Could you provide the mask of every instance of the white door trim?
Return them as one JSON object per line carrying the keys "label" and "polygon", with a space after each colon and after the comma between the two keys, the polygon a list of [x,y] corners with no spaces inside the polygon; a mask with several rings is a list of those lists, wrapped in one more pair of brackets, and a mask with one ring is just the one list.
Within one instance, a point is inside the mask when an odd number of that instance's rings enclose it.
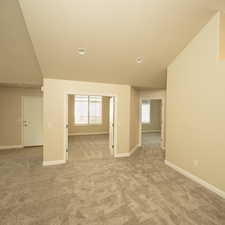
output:
{"label": "white door trim", "polygon": [[21,117],[20,121],[21,127],[21,144],[24,148],[24,97],[26,96],[21,96]]}
{"label": "white door trim", "polygon": [[[115,97],[111,96],[109,100],[109,145],[111,155],[115,156],[114,155],[114,145],[115,145],[114,141],[114,137],[115,133],[114,134],[115,120]],[[113,110],[112,113],[112,121],[111,119],[111,106]],[[112,133],[110,133],[111,130]],[[111,137],[112,135],[112,139]],[[112,122],[112,125],[111,123]]]}
{"label": "white door trim", "polygon": [[142,102],[144,100],[161,100],[161,143],[160,145],[162,149],[165,149],[165,142],[164,137],[165,137],[164,133],[165,131],[164,127],[165,121],[165,99],[162,97],[152,97],[148,96],[142,97],[141,95],[139,103],[139,142],[142,147],[142,122],[141,122]]}
{"label": "white door trim", "polygon": [[97,93],[91,92],[73,91],[68,91],[64,92],[64,160],[66,161],[68,160],[68,156],[66,151],[66,147],[68,144],[67,140],[68,134],[68,133],[65,128],[66,124],[68,124],[68,96],[71,95],[92,95],[103,96],[114,97],[114,136],[114,158],[116,154],[117,156],[117,147],[118,143],[117,142],[117,136],[118,116],[118,96],[114,94],[108,93]]}

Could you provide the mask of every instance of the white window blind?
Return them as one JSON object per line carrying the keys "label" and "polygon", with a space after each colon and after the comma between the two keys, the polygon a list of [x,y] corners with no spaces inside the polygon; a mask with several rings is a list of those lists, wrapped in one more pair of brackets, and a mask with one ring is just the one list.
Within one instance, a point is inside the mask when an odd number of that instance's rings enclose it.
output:
{"label": "white window blind", "polygon": [[150,123],[151,120],[150,115],[151,108],[151,104],[150,100],[143,100],[142,103],[142,123]]}
{"label": "white window blind", "polygon": [[92,124],[101,124],[102,122],[102,97],[100,96],[89,96],[89,123]]}
{"label": "white window blind", "polygon": [[75,106],[74,114],[75,120],[75,124],[87,125],[90,124],[101,124],[102,122],[102,96],[86,96],[76,95],[75,98],[75,102],[74,106]]}

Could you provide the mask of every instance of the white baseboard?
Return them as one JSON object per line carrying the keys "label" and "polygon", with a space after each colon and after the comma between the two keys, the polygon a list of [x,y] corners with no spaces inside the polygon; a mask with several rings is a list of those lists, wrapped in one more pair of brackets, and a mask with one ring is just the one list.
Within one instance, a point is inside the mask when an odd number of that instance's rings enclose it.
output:
{"label": "white baseboard", "polygon": [[131,149],[130,154],[131,155],[142,146],[139,144],[137,145],[133,148]]}
{"label": "white baseboard", "polygon": [[120,158],[129,157],[130,155],[130,153],[117,153],[119,154],[115,154],[114,157],[116,158]]}
{"label": "white baseboard", "polygon": [[160,133],[162,131],[158,130],[142,130],[142,133]]}
{"label": "white baseboard", "polygon": [[215,193],[221,197],[225,199],[225,192],[219,189],[213,185],[208,183],[200,178],[181,168],[166,160],[165,159],[165,164],[170,167],[174,169],[178,172],[187,177],[203,186],[209,190]]}
{"label": "white baseboard", "polygon": [[10,146],[0,146],[0,150],[4,150],[11,149],[23,148],[25,146],[19,145],[14,145]]}
{"label": "white baseboard", "polygon": [[66,161],[64,160],[58,160],[54,161],[43,161],[43,166],[46,166],[57,165],[66,163]]}
{"label": "white baseboard", "polygon": [[109,132],[87,132],[83,133],[70,133],[67,135],[72,136],[85,135],[96,135],[109,134]]}
{"label": "white baseboard", "polygon": [[139,144],[137,145],[133,148],[132,148],[130,152],[126,153],[119,153],[114,156],[116,158],[130,157],[140,146],[141,148],[141,145]]}

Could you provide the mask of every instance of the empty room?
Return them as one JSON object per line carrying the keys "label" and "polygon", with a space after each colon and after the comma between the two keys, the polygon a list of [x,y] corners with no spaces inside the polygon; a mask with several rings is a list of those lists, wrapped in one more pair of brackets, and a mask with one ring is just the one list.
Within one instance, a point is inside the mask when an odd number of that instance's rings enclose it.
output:
{"label": "empty room", "polygon": [[0,224],[5,225],[225,225],[225,103],[225,0],[111,0],[105,1],[73,0],[0,0],[0,7],[0,200]]}
{"label": "empty room", "polygon": [[68,95],[68,160],[91,159],[104,159],[111,158],[115,155],[113,150],[114,146],[113,137],[114,139],[114,98],[116,97],[110,96],[81,95]]}

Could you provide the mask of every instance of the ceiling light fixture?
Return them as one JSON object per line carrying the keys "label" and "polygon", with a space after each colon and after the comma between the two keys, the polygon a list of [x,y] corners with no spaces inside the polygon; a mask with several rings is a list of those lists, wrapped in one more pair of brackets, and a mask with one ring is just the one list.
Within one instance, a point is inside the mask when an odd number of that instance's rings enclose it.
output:
{"label": "ceiling light fixture", "polygon": [[140,64],[141,63],[143,62],[143,57],[141,56],[136,58],[136,62]]}
{"label": "ceiling light fixture", "polygon": [[78,48],[78,54],[82,56],[86,54],[86,52],[85,48]]}

